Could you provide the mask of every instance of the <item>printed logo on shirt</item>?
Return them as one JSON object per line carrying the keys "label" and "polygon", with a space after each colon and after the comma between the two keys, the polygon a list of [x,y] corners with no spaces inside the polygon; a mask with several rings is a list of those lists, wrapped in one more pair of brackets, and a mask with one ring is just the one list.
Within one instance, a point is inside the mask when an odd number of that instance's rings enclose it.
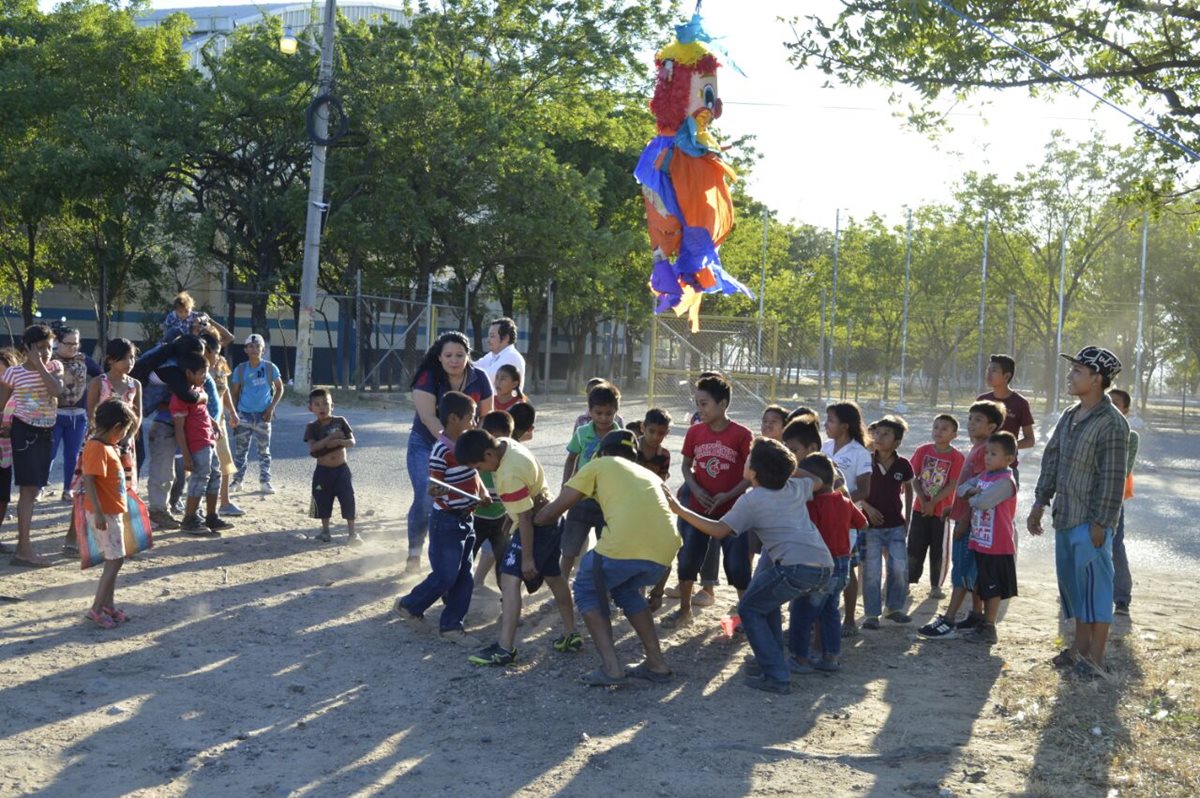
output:
{"label": "printed logo on shirt", "polygon": [[995,513],[993,508],[985,510],[974,509],[970,533],[970,539],[985,548],[991,548],[994,540]]}
{"label": "printed logo on shirt", "polygon": [[950,461],[926,456],[918,480],[926,492],[931,495],[940,491],[947,482],[951,466]]}
{"label": "printed logo on shirt", "polygon": [[701,468],[708,476],[714,478],[718,477],[721,472],[730,468],[729,464],[722,462],[718,457],[714,457],[704,462],[701,462]]}
{"label": "printed logo on shirt", "polygon": [[694,455],[696,460],[703,460],[709,458],[718,458],[727,461],[731,463],[737,460],[738,454],[734,449],[719,441],[703,443],[695,447]]}

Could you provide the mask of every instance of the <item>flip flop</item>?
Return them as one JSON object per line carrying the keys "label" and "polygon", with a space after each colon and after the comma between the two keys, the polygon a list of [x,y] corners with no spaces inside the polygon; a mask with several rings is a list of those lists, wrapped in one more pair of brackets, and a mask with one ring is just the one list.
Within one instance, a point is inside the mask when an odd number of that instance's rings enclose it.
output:
{"label": "flip flop", "polygon": [[625,669],[625,676],[628,677],[641,679],[656,683],[665,683],[670,682],[674,676],[673,670],[665,674],[652,671],[648,667],[644,662],[639,664]]}
{"label": "flip flop", "polygon": [[626,676],[616,677],[608,676],[602,669],[598,668],[581,675],[578,680],[585,685],[590,686],[618,686],[626,683]]}
{"label": "flip flop", "polygon": [[15,556],[11,558],[9,563],[11,566],[34,569],[38,569],[52,567],[52,563],[44,560],[31,560]]}

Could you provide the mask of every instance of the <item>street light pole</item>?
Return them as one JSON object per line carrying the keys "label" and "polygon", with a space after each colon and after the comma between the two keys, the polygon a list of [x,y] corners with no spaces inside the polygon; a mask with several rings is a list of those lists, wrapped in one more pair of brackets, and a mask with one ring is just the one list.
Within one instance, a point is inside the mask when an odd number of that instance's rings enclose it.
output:
{"label": "street light pole", "polygon": [[[294,384],[297,391],[303,393],[309,391],[312,385],[311,366],[313,342],[312,337],[319,269],[320,243],[323,214],[327,207],[324,201],[325,170],[327,146],[318,142],[327,140],[329,131],[329,105],[323,103],[316,110],[312,134],[313,139],[301,284],[300,305],[297,324],[296,361],[294,372]],[[336,0],[325,0],[325,11],[317,96],[327,95],[331,90],[336,18]]]}

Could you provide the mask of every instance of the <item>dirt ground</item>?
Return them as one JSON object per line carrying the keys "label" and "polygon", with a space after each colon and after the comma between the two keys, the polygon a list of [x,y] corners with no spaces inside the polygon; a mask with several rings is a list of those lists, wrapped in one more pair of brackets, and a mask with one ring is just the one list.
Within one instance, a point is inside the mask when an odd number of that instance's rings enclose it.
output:
{"label": "dirt ground", "polygon": [[[1200,718],[1194,685],[1200,656],[1194,597],[1180,600],[1182,567],[1163,568],[1160,554],[1135,562],[1135,613],[1114,626],[1112,682],[1086,685],[1059,679],[1047,661],[1061,643],[1050,548],[1042,541],[1023,546],[1020,589],[1000,627],[1001,642],[990,651],[963,641],[918,642],[914,629],[936,610],[925,585],[914,587],[910,610],[918,622],[862,634],[845,648],[841,673],[796,676],[790,696],[768,696],[741,685],[744,639],[725,640],[717,622],[736,598],[727,586],[693,629],[663,635],[666,656],[678,675],[672,684],[585,689],[574,678],[597,663],[589,643],[578,655],[553,652],[558,620],[546,590],[527,605],[516,668],[482,670],[466,663],[467,649],[389,614],[391,600],[417,580],[400,576],[405,553],[403,516],[411,493],[402,467],[407,411],[345,408],[362,444],[353,457],[365,548],[317,544],[307,509],[310,463],[296,443],[306,412],[291,406],[276,424],[277,496],[239,496],[248,513],[231,535],[207,541],[160,534],[154,548],[125,565],[117,597],[134,619],[113,632],[83,622],[97,576],[70,563],[35,573],[0,565],[0,609],[0,795],[241,795],[284,796],[497,795],[888,795],[1193,795],[1200,791]],[[563,403],[542,407],[535,449],[557,486],[566,431],[579,406]],[[476,592],[467,624],[482,643],[493,641],[500,605],[494,588]],[[35,544],[44,554],[53,551],[66,521],[66,507],[55,501],[38,504]],[[1199,498],[1176,479],[1150,476],[1145,491],[1194,512]],[[640,654],[628,623],[618,622],[619,653],[632,663]],[[1022,483],[1033,484],[1035,461],[1022,469]]]}

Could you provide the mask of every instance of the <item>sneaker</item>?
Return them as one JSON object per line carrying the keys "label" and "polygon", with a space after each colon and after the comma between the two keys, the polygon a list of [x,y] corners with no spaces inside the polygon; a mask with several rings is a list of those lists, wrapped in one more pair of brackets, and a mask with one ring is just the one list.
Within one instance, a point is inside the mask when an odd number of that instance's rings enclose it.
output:
{"label": "sneaker", "polygon": [[936,599],[944,599],[946,595],[945,591],[939,587],[933,587],[930,591],[929,598]]}
{"label": "sneaker", "polygon": [[984,622],[983,615],[970,610],[965,620],[955,623],[956,628],[960,630],[966,630],[975,628]]}
{"label": "sneaker", "polygon": [[416,574],[421,570],[421,560],[420,556],[409,556],[406,561],[406,564],[403,572],[405,575]]}
{"label": "sneaker", "polygon": [[220,506],[218,511],[220,515],[226,516],[237,517],[245,515],[245,512],[239,507],[231,502]]}
{"label": "sneaker", "polygon": [[706,591],[702,590],[693,595],[692,600],[693,606],[700,607],[708,607],[713,605],[716,600],[714,595]]}
{"label": "sneaker", "polygon": [[912,620],[911,616],[900,610],[893,610],[888,612],[884,616],[885,618],[897,624],[906,624],[911,623]]}
{"label": "sneaker", "polygon": [[241,479],[236,479],[230,482],[229,489],[229,493],[237,493],[242,491],[243,483]]}
{"label": "sneaker", "polygon": [[951,623],[942,615],[937,615],[927,624],[919,629],[918,633],[922,638],[933,639],[954,639],[957,635],[955,626]]}
{"label": "sneaker", "polygon": [[264,481],[260,483],[261,492],[268,495],[272,495],[276,493],[276,491],[270,481]]}
{"label": "sneaker", "polygon": [[861,627],[864,630],[880,630],[880,622],[878,617],[867,617],[864,621]]}
{"label": "sneaker", "polygon": [[962,639],[974,643],[984,643],[990,645],[997,644],[998,640],[995,624],[981,623],[980,625],[964,634]]}
{"label": "sneaker", "polygon": [[179,529],[186,534],[197,536],[212,536],[212,531],[195,515],[185,516],[179,527]]}
{"label": "sneaker", "polygon": [[1114,614],[1125,616],[1130,616],[1130,608],[1128,603],[1119,602],[1121,603],[1115,603]]}
{"label": "sneaker", "polygon": [[669,630],[680,629],[692,626],[695,622],[695,618],[691,613],[685,614],[677,610],[675,612],[663,617],[659,621],[661,628]]}
{"label": "sneaker", "polygon": [[753,654],[747,656],[744,662],[746,675],[752,677],[758,677],[763,675],[762,667],[758,664],[757,659]]}
{"label": "sneaker", "polygon": [[680,592],[678,586],[672,586],[665,588],[664,593],[664,597],[672,599],[680,599]]}
{"label": "sneaker", "polygon": [[403,604],[403,597],[398,597],[394,602],[392,606],[392,612],[398,617],[404,620],[415,620],[419,621],[423,620],[423,616],[414,613]]}
{"label": "sneaker", "polygon": [[183,515],[185,511],[184,503],[180,500],[173,503],[169,506],[169,511],[175,515]]}
{"label": "sneaker", "polygon": [[482,666],[502,666],[514,663],[517,657],[516,648],[510,651],[503,648],[497,643],[487,647],[468,657],[468,662],[473,665]]}
{"label": "sneaker", "polygon": [[349,534],[347,545],[354,546],[360,546],[365,544],[365,540],[361,534],[357,533]]}
{"label": "sneaker", "polygon": [[328,543],[332,542],[332,538],[331,534],[327,531],[323,531],[318,534],[315,537],[316,540],[323,543]]}
{"label": "sneaker", "polygon": [[790,694],[791,688],[789,683],[775,680],[764,676],[747,676],[744,682],[748,687],[766,692],[783,695]]}
{"label": "sneaker", "polygon": [[206,517],[203,523],[206,527],[214,532],[233,528],[233,524],[219,517],[220,516],[215,514],[210,517]]}
{"label": "sneaker", "polygon": [[826,672],[834,672],[839,671],[841,667],[839,661],[821,656],[821,658],[813,661],[812,665],[815,670]]}
{"label": "sneaker", "polygon": [[60,497],[60,501],[65,503],[69,503],[73,501],[69,490],[64,490]]}
{"label": "sneaker", "polygon": [[156,528],[164,530],[172,530],[180,528],[180,521],[165,509],[153,509],[149,511],[148,516],[151,522]]}
{"label": "sneaker", "polygon": [[577,652],[581,650],[583,643],[582,638],[576,631],[562,636],[553,642],[553,647],[556,651],[564,653]]}

